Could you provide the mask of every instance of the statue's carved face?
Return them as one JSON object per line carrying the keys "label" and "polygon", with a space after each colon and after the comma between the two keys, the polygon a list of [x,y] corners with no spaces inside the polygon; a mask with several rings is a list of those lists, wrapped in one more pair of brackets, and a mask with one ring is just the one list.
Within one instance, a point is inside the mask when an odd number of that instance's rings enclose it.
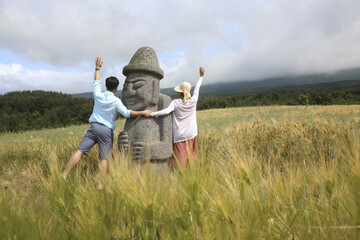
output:
{"label": "statue's carved face", "polygon": [[159,80],[151,74],[141,73],[130,73],[127,77],[123,86],[122,95],[122,101],[127,108],[133,110],[144,110],[149,107],[156,106],[158,101],[160,90]]}

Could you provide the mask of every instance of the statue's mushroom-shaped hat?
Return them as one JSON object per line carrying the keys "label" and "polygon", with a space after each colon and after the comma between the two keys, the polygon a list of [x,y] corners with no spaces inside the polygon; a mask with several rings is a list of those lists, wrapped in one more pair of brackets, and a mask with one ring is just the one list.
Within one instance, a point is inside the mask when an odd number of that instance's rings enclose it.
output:
{"label": "statue's mushroom-shaped hat", "polygon": [[151,48],[149,47],[140,47],[142,48],[138,49],[131,59],[128,65],[123,68],[123,75],[128,76],[129,73],[136,72],[149,72],[155,75],[160,81],[164,76],[164,71],[160,68],[159,63],[156,52]]}

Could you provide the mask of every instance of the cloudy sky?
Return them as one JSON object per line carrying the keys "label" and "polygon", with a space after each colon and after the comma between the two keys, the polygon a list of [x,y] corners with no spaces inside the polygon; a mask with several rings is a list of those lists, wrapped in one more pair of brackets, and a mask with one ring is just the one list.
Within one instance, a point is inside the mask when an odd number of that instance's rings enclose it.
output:
{"label": "cloudy sky", "polygon": [[269,77],[321,72],[332,72],[345,68],[360,67],[360,0],[303,0],[299,1],[283,0],[176,0],[104,0],[100,1],[86,0],[0,0],[0,94],[12,91],[37,89],[70,93],[86,92],[92,90],[92,85],[95,57],[101,56],[104,62],[101,74],[102,79],[110,75],[116,75],[122,84],[123,80],[122,69],[129,61],[136,50],[142,46],[150,46],[157,52],[161,67],[165,72],[165,77],[161,82],[161,87],[171,87],[185,81],[196,83],[199,65],[206,68],[206,83],[224,82],[240,80],[251,80]]}

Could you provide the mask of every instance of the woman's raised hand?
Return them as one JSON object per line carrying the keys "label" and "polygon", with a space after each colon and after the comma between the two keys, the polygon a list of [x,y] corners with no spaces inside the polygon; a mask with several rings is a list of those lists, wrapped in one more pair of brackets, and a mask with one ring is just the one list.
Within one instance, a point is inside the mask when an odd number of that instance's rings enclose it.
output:
{"label": "woman's raised hand", "polygon": [[202,67],[199,68],[200,77],[203,77],[205,72],[205,69]]}

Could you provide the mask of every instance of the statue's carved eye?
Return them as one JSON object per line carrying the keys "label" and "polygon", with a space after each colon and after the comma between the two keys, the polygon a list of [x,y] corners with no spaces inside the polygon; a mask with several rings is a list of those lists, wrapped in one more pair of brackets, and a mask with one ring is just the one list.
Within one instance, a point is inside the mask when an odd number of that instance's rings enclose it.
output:
{"label": "statue's carved eye", "polygon": [[139,80],[141,81],[136,81],[133,85],[133,89],[137,89],[140,88],[145,85],[145,81]]}

